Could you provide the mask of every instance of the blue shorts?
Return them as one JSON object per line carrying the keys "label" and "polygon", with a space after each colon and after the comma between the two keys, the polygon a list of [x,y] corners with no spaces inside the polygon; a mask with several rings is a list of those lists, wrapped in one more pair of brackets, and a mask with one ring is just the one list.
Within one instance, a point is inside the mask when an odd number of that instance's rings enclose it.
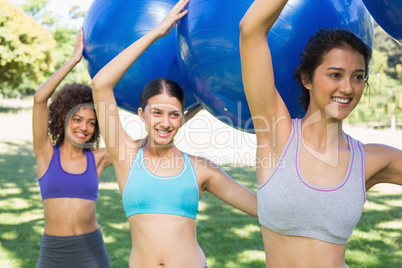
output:
{"label": "blue shorts", "polygon": [[36,268],[110,268],[108,256],[103,239],[101,230],[99,228],[98,230],[85,234],[74,236],[55,236],[44,234],[41,242],[39,259]]}

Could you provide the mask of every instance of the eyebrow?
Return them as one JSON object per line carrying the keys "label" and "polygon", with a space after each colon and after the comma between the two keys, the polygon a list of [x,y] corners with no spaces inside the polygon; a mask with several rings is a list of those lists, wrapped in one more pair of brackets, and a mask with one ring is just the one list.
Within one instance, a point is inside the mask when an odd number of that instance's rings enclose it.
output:
{"label": "eyebrow", "polygon": [[[78,118],[83,119],[83,117],[79,115],[75,114],[73,117],[73,118],[76,117],[80,117]],[[96,118],[91,118],[88,120],[92,120],[96,121]]]}
{"label": "eyebrow", "polygon": [[[156,108],[151,108],[151,110],[163,111],[164,110],[154,107]],[[179,113],[182,111],[178,110],[174,110],[169,113],[176,113],[174,112]]]}
{"label": "eyebrow", "polygon": [[[330,67],[326,70],[334,70],[341,71],[345,71],[345,70],[344,68],[334,67]],[[363,69],[358,69],[353,72],[365,72],[365,70]]]}

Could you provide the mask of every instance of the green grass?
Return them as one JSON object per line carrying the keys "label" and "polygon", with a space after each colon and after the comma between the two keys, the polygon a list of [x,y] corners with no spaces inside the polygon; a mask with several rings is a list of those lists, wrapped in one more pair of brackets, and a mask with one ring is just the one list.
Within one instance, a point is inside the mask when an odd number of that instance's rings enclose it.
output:
{"label": "green grass", "polygon": [[[31,142],[18,141],[14,142],[0,142],[0,267],[35,267],[38,256],[44,221],[42,206],[36,175],[35,161]],[[264,268],[264,255],[260,227],[256,218],[244,214],[232,208],[208,193],[204,193],[201,203],[197,226],[199,244],[207,256],[207,260],[211,267],[215,268],[244,267],[248,268],[257,267]],[[399,191],[383,192],[374,190],[369,193],[364,213],[351,238],[347,247],[346,260],[350,267],[402,267],[402,255],[401,246],[402,212],[401,205],[402,195]],[[115,182],[113,168],[107,168],[102,176],[97,207],[97,219],[101,226],[112,267],[127,267],[131,244],[129,228],[122,206],[120,193]],[[224,166],[225,171],[238,181],[255,191],[255,168]]]}

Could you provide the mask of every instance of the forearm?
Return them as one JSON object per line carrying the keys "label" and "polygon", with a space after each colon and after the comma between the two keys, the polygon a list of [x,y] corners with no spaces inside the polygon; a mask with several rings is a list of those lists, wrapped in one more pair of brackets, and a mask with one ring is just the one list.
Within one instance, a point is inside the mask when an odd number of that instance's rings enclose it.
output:
{"label": "forearm", "polygon": [[95,95],[97,91],[112,90],[119,81],[131,66],[138,58],[142,53],[146,51],[148,47],[152,45],[155,41],[162,37],[154,28],[145,35],[136,41],[124,50],[119,54],[99,71],[93,79],[92,82]]}
{"label": "forearm", "polygon": [[34,97],[34,104],[44,103],[46,104],[48,100],[54,92],[58,86],[69,73],[76,65],[79,61],[72,59],[69,60],[69,61],[58,70],[43,84],[41,86],[35,94]]}
{"label": "forearm", "polygon": [[253,4],[252,4],[243,18],[240,23],[240,27],[241,37],[257,34],[255,35],[267,35],[269,31],[275,22],[282,10],[285,6],[288,0],[269,0],[271,1],[263,0],[255,0]]}

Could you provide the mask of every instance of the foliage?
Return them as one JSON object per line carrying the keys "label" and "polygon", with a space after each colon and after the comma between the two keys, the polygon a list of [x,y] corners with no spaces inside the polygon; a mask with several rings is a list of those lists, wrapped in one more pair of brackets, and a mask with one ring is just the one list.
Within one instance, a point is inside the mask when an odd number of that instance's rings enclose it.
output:
{"label": "foliage", "polygon": [[374,34],[374,49],[383,53],[387,54],[388,58],[387,63],[387,67],[383,71],[389,76],[394,79],[402,78],[402,45],[395,40],[390,36],[379,26],[375,23]]}
{"label": "foliage", "polygon": [[402,48],[400,44],[393,39],[376,24],[375,28],[373,56],[370,65],[369,90],[366,90],[362,99],[351,115],[346,119],[350,123],[375,122],[370,124],[381,126],[389,126],[392,115],[396,115],[396,122],[402,122],[402,80]]}
{"label": "foliage", "polygon": [[56,43],[52,35],[35,22],[33,18],[29,17],[23,13],[21,9],[4,0],[0,0],[1,7],[0,12],[0,93],[5,94],[12,94],[17,90],[23,94],[31,92],[35,88],[32,84],[38,85],[44,81],[46,76],[50,74],[54,69],[54,64],[52,55],[52,51],[55,47]]}

